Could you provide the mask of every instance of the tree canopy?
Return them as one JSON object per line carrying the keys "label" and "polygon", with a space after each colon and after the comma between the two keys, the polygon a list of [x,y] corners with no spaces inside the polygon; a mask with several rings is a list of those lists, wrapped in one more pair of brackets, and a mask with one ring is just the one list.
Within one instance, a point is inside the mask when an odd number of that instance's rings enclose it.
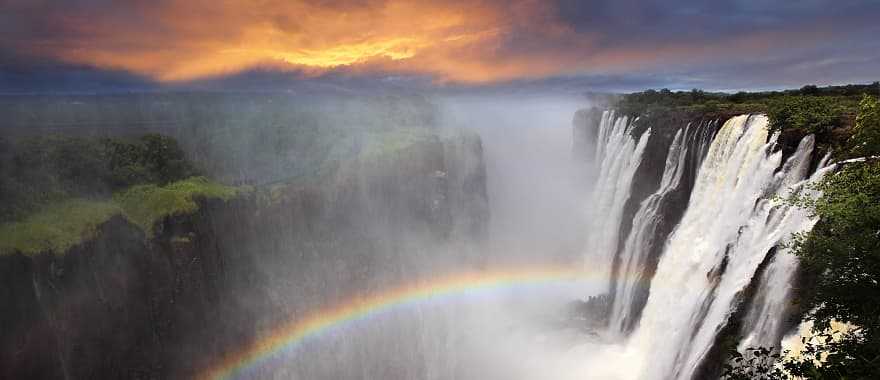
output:
{"label": "tree canopy", "polygon": [[[782,379],[792,376],[819,379],[880,379],[880,160],[873,158],[859,159],[846,164],[837,172],[828,175],[813,188],[822,194],[817,199],[798,194],[787,201],[813,212],[820,219],[811,231],[795,235],[789,244],[793,251],[800,259],[805,284],[809,284],[809,289],[801,289],[798,301],[807,312],[803,319],[812,322],[812,332],[816,339],[804,342],[805,347],[798,357],[784,359],[766,348],[754,348],[745,355],[733,353],[733,362],[725,367],[725,379],[759,378]],[[854,134],[847,142],[849,158],[859,155],[877,155],[880,151],[880,102],[872,96],[864,96],[860,103]],[[831,327],[838,322],[853,327],[843,332]]]}
{"label": "tree canopy", "polygon": [[173,138],[157,134],[149,134],[136,138],[90,138],[55,135],[0,141],[3,148],[0,154],[0,209],[0,221],[14,220],[22,217],[44,204],[72,197],[107,197],[114,191],[140,184],[164,184],[195,175],[196,171]]}

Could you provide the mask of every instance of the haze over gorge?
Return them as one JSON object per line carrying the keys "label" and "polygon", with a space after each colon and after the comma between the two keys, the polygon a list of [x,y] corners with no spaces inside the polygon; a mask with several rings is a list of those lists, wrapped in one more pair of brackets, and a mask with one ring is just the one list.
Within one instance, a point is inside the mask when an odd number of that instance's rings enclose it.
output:
{"label": "haze over gorge", "polygon": [[863,0],[790,2],[726,1],[413,0],[255,1],[8,0],[0,3],[0,379],[216,379],[515,380],[880,379],[880,39],[880,2]]}

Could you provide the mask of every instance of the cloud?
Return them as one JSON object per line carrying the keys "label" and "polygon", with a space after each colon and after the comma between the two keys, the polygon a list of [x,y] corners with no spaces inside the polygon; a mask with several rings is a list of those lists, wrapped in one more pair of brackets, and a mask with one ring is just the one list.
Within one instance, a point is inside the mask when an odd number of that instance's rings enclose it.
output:
{"label": "cloud", "polygon": [[[178,0],[153,2],[137,1],[106,2],[102,1],[76,1],[60,6],[38,1],[13,2],[6,13],[9,19],[21,20],[4,27],[5,36],[21,36],[3,42],[17,50],[70,62],[130,70],[164,81],[177,81],[232,73],[256,66],[269,66],[306,72],[322,72],[329,68],[346,67],[372,70],[386,68],[405,71],[421,71],[455,79],[478,80],[478,75],[469,74],[471,70],[486,71],[485,61],[477,57],[497,43],[503,30],[499,26],[510,21],[495,4],[474,2],[400,1],[323,1]],[[466,59],[466,69],[443,66],[454,62],[454,55]]]}
{"label": "cloud", "polygon": [[36,57],[23,56],[0,49],[0,93],[59,92],[108,92],[157,89],[161,86],[149,78],[123,70],[111,70],[80,64],[68,64]]}
{"label": "cloud", "polygon": [[[335,73],[370,76],[385,75],[425,76],[437,83],[481,84],[569,76],[598,77],[632,76],[639,77],[659,76],[686,67],[711,77],[713,68],[723,68],[718,78],[737,72],[728,66],[755,67],[767,59],[790,63],[797,57],[819,57],[847,44],[850,66],[856,61],[860,73],[877,63],[867,50],[880,31],[875,20],[880,12],[879,2],[848,0],[808,0],[796,2],[770,2],[755,0],[696,1],[572,0],[311,0],[6,0],[0,7],[0,49],[21,55],[73,65],[128,72],[166,83],[189,82],[259,71],[285,72],[297,78],[310,78]],[[810,70],[801,68],[795,78],[809,77]]]}

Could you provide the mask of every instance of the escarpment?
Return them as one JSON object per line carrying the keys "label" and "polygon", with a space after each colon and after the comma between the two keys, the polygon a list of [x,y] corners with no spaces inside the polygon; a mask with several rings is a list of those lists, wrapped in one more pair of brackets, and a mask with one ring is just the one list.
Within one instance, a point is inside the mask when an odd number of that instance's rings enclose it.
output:
{"label": "escarpment", "polygon": [[[617,243],[596,245],[609,248],[606,255],[589,252],[587,266],[600,269],[610,261],[609,312],[608,332],[624,337],[630,334],[629,344],[652,354],[662,367],[657,378],[718,378],[731,350],[741,350],[748,344],[776,347],[791,324],[785,321],[793,313],[788,288],[797,284],[797,260],[783,243],[795,233],[810,230],[816,220],[802,210],[779,200],[819,179],[824,171],[816,172],[818,163],[846,132],[836,129],[814,132],[772,124],[774,119],[757,112],[732,116],[722,113],[701,112],[684,107],[656,107],[635,115],[618,114],[619,109],[578,111],[574,119],[574,156],[600,174],[591,200],[601,212],[591,215],[598,223],[611,221],[618,228]],[[671,340],[679,343],[673,353],[663,351],[662,345]],[[592,240],[602,237],[589,231],[585,234]],[[772,304],[773,313],[763,312]]]}
{"label": "escarpment", "polygon": [[199,197],[197,211],[162,218],[149,233],[119,214],[100,224],[96,235],[62,252],[18,253],[0,255],[0,297],[6,300],[0,311],[0,378],[190,378],[237,347],[246,346],[268,327],[318,306],[403,280],[402,275],[420,271],[411,256],[429,257],[442,263],[443,255],[469,255],[466,249],[453,248],[484,239],[489,216],[481,142],[477,136],[465,134],[432,137],[362,155],[341,164],[332,174],[308,184],[283,182],[259,186],[229,199]]}

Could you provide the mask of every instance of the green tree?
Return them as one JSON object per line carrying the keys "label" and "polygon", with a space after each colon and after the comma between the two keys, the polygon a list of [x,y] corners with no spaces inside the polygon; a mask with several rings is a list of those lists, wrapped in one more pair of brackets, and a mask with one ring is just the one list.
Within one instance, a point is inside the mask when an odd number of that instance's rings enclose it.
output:
{"label": "green tree", "polygon": [[829,131],[833,128],[840,125],[843,111],[835,98],[810,96],[793,96],[787,95],[776,98],[769,102],[767,113],[771,130],[795,129],[810,133],[822,134]]}
{"label": "green tree", "polygon": [[[799,301],[808,312],[804,318],[813,322],[812,332],[818,341],[805,342],[805,348],[800,357],[781,361],[768,350],[760,348],[750,351],[750,359],[744,361],[738,353],[732,356],[734,361],[725,367],[724,378],[731,379],[762,378],[767,379],[784,379],[793,376],[812,379],[880,379],[880,299],[880,203],[880,162],[873,162],[848,164],[838,173],[831,175],[814,187],[824,195],[817,199],[797,195],[788,201],[811,210],[820,220],[810,232],[795,235],[790,244],[793,251],[799,256],[802,270],[810,289],[805,288]],[[846,323],[856,327],[846,332],[834,332],[831,321]],[[755,373],[768,373],[769,377],[755,377]],[[777,371],[784,367],[784,374]]]}
{"label": "green tree", "polygon": [[198,174],[175,141],[170,137],[152,134],[136,139],[106,138],[99,139],[51,135],[13,140],[0,140],[3,149],[0,153],[0,221],[14,220],[23,216],[44,204],[74,196],[87,197],[104,197],[115,191],[139,184],[166,184]]}
{"label": "green tree", "polygon": [[800,89],[800,93],[804,95],[815,95],[819,94],[819,90],[817,86],[815,85],[805,85]]}
{"label": "green tree", "polygon": [[873,156],[880,155],[880,101],[876,98],[866,94],[859,103],[859,111],[854,128],[854,133],[849,142],[851,146],[850,151],[853,156]]}
{"label": "green tree", "polygon": [[[868,158],[865,162],[846,163],[841,170],[827,176],[812,188],[823,194],[818,198],[798,194],[787,201],[808,210],[819,220],[810,232],[794,235],[789,244],[795,254],[799,256],[802,272],[809,289],[802,289],[799,301],[805,310],[810,310],[803,318],[813,322],[812,332],[818,341],[805,342],[805,350],[799,358],[783,360],[780,364],[778,357],[768,357],[769,350],[756,350],[759,359],[743,362],[741,356],[732,356],[736,362],[725,367],[725,377],[729,379],[744,379],[757,373],[768,373],[767,368],[785,368],[785,374],[781,375],[774,370],[770,379],[785,378],[789,375],[814,379],[880,379],[880,160]],[[875,155],[880,153],[880,105],[875,97],[865,95],[860,103],[854,134],[848,143],[852,155]],[[834,331],[831,326],[834,321],[848,324],[855,327],[845,332]]]}
{"label": "green tree", "polygon": [[819,329],[827,329],[831,320],[851,323],[866,328],[878,326],[880,311],[880,235],[880,162],[848,164],[840,172],[829,176],[816,187],[823,195],[816,200],[800,199],[799,203],[811,210],[821,219],[809,233],[796,235],[791,245],[800,258],[802,267],[811,280],[811,290],[804,300],[811,307],[816,309],[810,315]]}
{"label": "green tree", "polygon": [[770,348],[757,347],[759,348],[747,348],[745,355],[734,349],[729,352],[729,362],[723,366],[723,371],[722,378],[726,380],[768,380],[785,379],[786,375],[782,367],[778,365],[781,355]]}

